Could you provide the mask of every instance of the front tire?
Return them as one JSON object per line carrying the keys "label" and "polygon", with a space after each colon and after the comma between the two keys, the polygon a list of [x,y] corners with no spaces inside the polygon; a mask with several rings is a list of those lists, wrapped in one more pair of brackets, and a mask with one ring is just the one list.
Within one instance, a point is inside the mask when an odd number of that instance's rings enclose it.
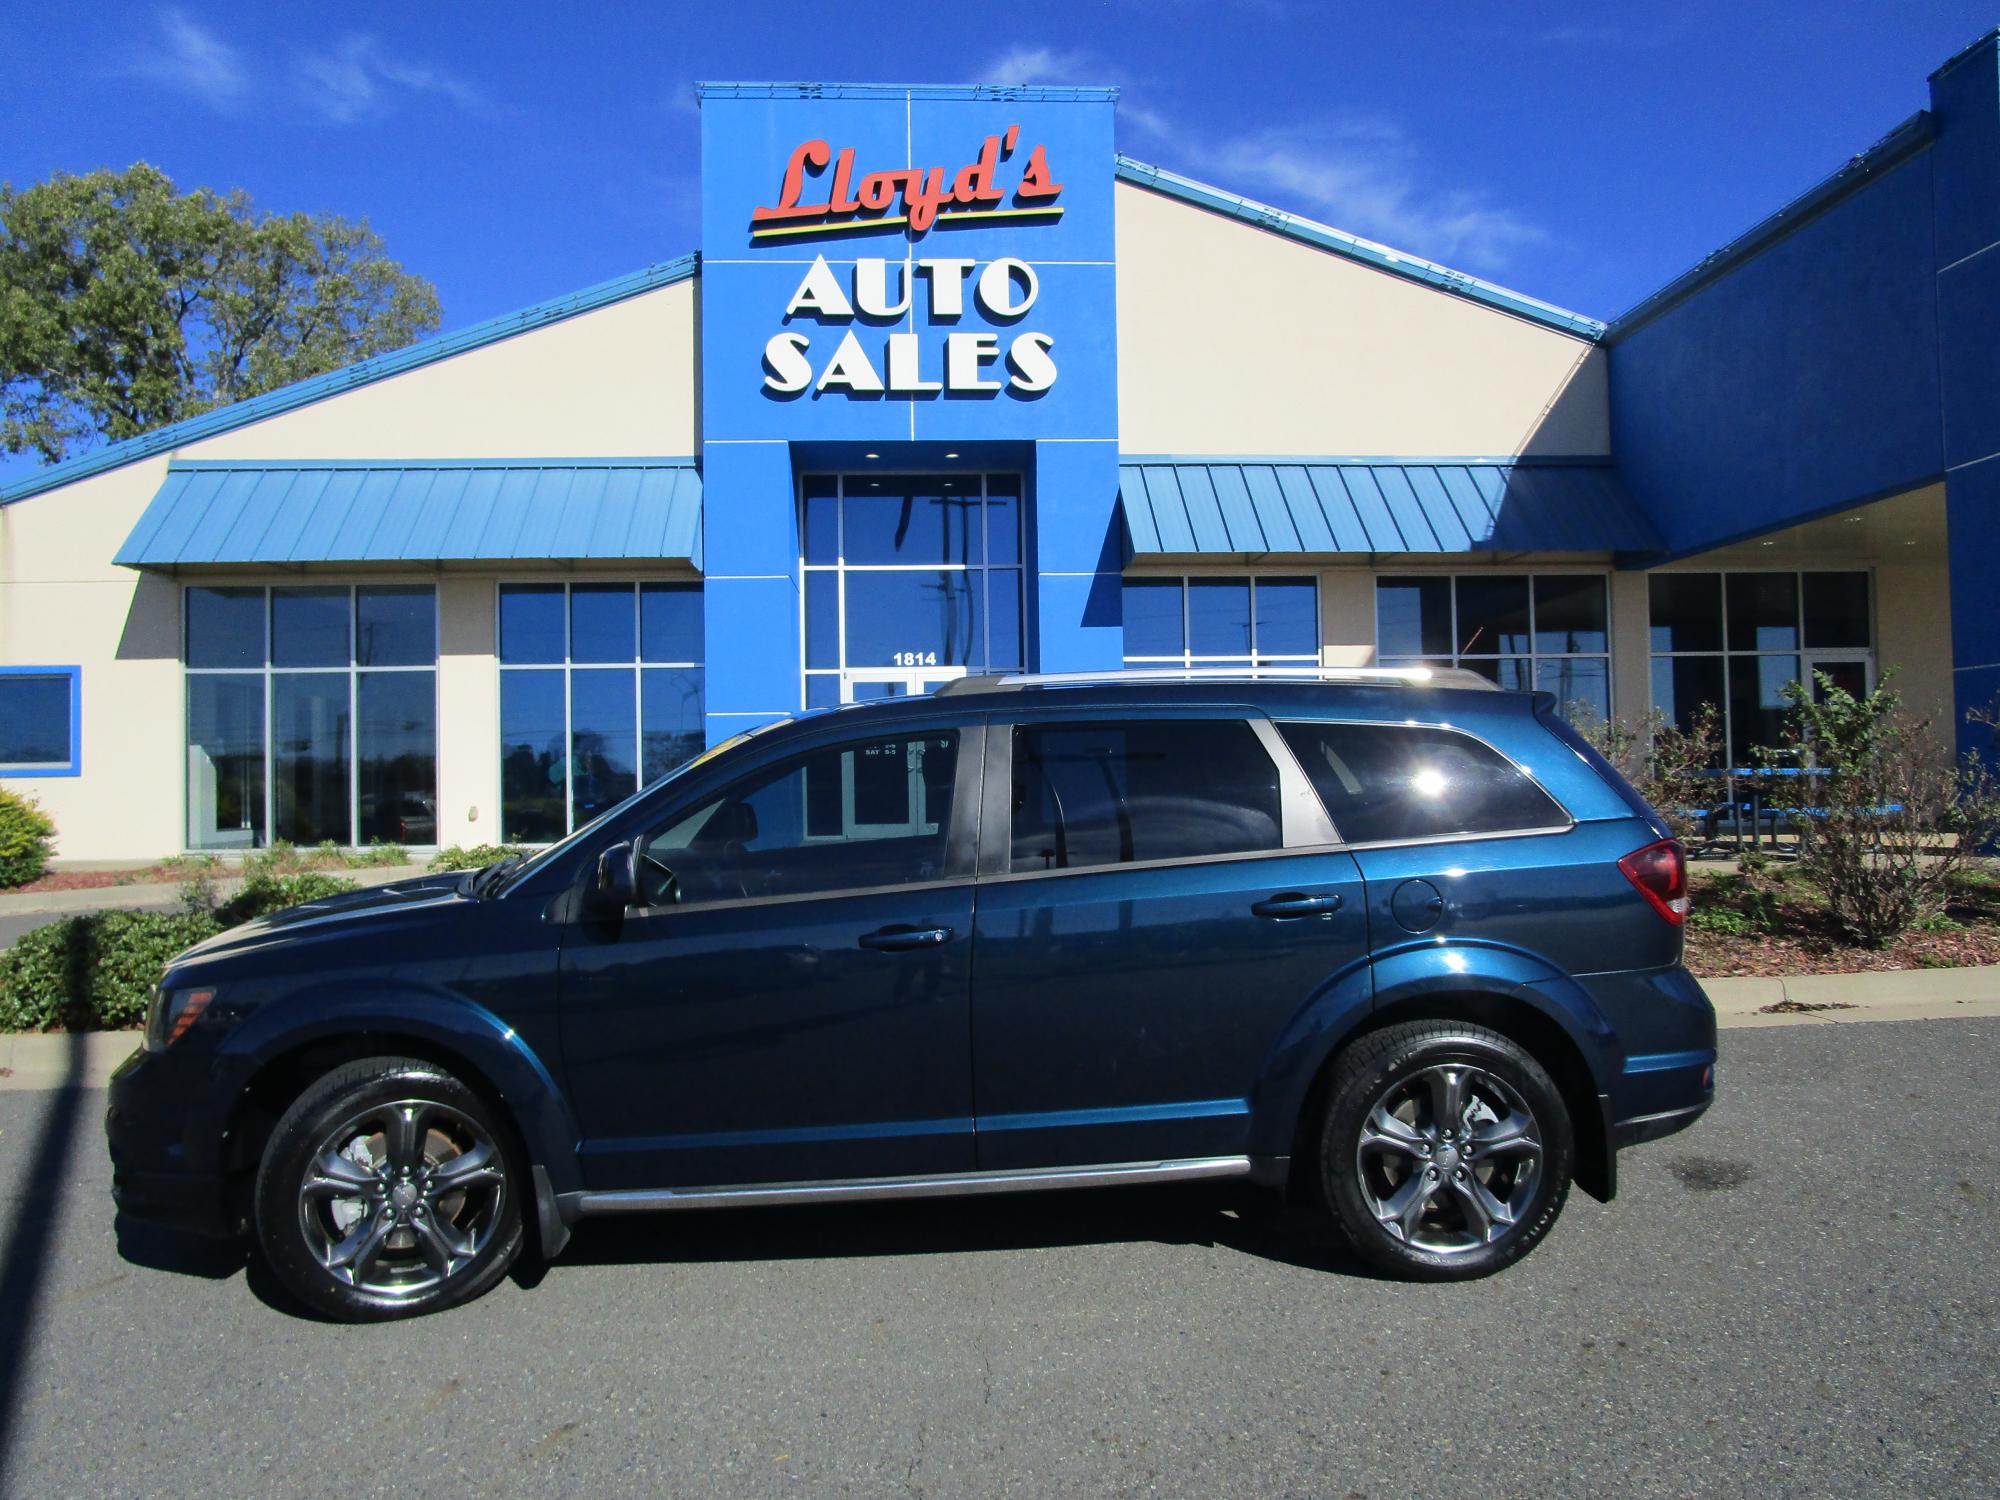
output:
{"label": "front tire", "polygon": [[1432,1021],[1401,1024],[1363,1038],[1336,1062],[1318,1140],[1317,1173],[1321,1195],[1339,1230],[1361,1256],[1384,1271],[1415,1280],[1462,1280],[1491,1274],[1525,1255],[1552,1227],[1568,1194],[1574,1159],[1574,1130],[1560,1091],[1532,1056],[1498,1032],[1470,1024]]}
{"label": "front tire", "polygon": [[523,1246],[522,1187],[525,1182],[504,1127],[488,1103],[451,1074],[415,1058],[369,1058],[335,1069],[308,1088],[278,1122],[263,1154],[255,1189],[255,1234],[268,1265],[294,1296],[326,1316],[346,1321],[378,1321],[434,1311],[476,1298],[503,1277]]}

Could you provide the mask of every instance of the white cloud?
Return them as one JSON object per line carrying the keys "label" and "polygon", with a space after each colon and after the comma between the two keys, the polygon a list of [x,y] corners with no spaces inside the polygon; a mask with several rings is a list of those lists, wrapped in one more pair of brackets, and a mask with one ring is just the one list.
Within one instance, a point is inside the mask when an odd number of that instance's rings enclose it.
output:
{"label": "white cloud", "polygon": [[191,96],[224,114],[235,112],[251,93],[251,79],[241,52],[202,24],[176,8],[164,8],[157,14],[157,37],[134,53],[120,71],[127,76],[142,78]]}
{"label": "white cloud", "polygon": [[1102,80],[1089,78],[1093,65],[1088,55],[1080,51],[1056,49],[1044,46],[1016,45],[995,56],[977,70],[977,81],[998,84],[1029,85],[1088,85]]}
{"label": "white cloud", "polygon": [[1489,268],[1503,267],[1517,250],[1549,241],[1548,232],[1477,190],[1434,183],[1422,153],[1397,125],[1373,120],[1333,120],[1208,137],[1186,129],[1156,111],[1120,103],[1120,118],[1165,151],[1163,165],[1196,175],[1222,189],[1254,198],[1269,197],[1278,206],[1324,218],[1331,226],[1390,245],[1426,259],[1475,261]]}
{"label": "white cloud", "polygon": [[487,113],[486,100],[472,85],[432,65],[392,55],[373,35],[357,34],[346,37],[331,51],[305,55],[298,67],[303,102],[318,114],[337,123],[350,123],[392,110],[398,90],[440,97],[471,114]]}

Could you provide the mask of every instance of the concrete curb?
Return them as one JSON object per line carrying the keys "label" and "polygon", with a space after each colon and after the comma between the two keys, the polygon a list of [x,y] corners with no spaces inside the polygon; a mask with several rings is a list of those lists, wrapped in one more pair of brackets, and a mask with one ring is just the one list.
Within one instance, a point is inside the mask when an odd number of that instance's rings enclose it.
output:
{"label": "concrete curb", "polygon": [[0,1033],[0,1091],[56,1089],[66,1087],[103,1088],[112,1072],[141,1045],[142,1033],[137,1030],[74,1033]]}
{"label": "concrete curb", "polygon": [[[21,894],[0,894],[0,917],[54,913],[65,915],[116,909],[154,910],[179,908],[181,901],[179,884],[147,883]],[[422,865],[385,867],[337,868],[318,872],[356,881],[361,886],[375,886],[431,873]],[[223,900],[236,893],[244,882],[240,875],[215,880],[216,891]]]}
{"label": "concrete curb", "polygon": [[[1718,1024],[1723,1029],[1796,1025],[1831,1025],[1900,1020],[2000,1017],[2000,965],[1948,970],[1917,970],[1773,977],[1715,978],[1700,980],[1717,1012]],[[0,1033],[0,1091],[104,1086],[113,1070],[140,1045],[141,1033],[135,1030],[81,1033]],[[1808,1004],[1840,1004],[1852,1009],[1765,1014],[1763,1007],[1787,1000]]]}
{"label": "concrete curb", "polygon": [[[1951,969],[1928,969],[1801,975],[1778,977],[1710,978],[1699,980],[1717,1012],[1719,1026],[1725,1028],[1806,1024],[1817,1025],[1889,1020],[2000,1016],[2000,965]],[[1788,1001],[1806,1005],[1832,1005],[1838,1009],[1766,1013],[1763,1007]]]}

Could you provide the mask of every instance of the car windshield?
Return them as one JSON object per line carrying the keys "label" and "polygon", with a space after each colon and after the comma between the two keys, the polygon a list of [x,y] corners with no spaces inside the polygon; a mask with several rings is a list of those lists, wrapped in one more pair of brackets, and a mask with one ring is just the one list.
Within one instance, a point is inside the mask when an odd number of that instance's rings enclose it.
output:
{"label": "car windshield", "polygon": [[624,799],[575,830],[565,838],[531,855],[507,873],[502,884],[487,895],[503,896],[561,857],[610,821],[622,815],[626,810],[664,785],[682,777],[766,732],[791,722],[785,717],[735,735],[710,748]]}

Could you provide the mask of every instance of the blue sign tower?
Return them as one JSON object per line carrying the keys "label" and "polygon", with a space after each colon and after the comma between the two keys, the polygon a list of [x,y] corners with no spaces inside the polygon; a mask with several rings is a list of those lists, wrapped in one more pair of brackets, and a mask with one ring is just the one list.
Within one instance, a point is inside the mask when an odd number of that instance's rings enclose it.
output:
{"label": "blue sign tower", "polygon": [[1117,667],[1120,657],[1113,93],[1108,90],[915,86],[710,84],[702,87],[701,417],[710,742],[805,705],[924,688],[955,672],[1019,666],[1049,670]]}

